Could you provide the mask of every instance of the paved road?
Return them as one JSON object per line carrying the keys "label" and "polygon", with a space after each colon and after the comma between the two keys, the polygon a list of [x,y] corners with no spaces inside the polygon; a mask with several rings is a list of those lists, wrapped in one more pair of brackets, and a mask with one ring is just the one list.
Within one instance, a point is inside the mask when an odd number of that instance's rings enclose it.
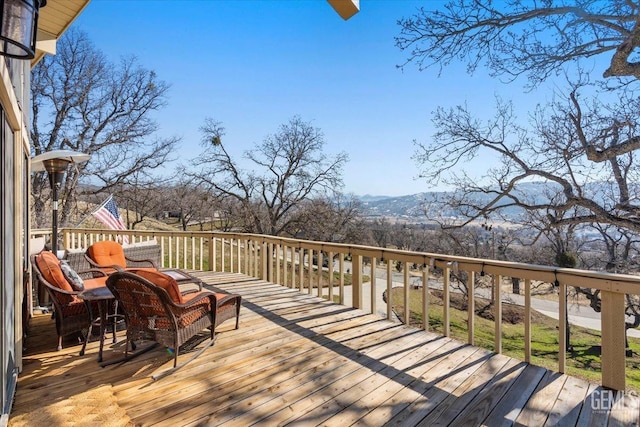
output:
{"label": "paved road", "polygon": [[[580,326],[599,331],[601,330],[600,313],[595,312],[589,306],[583,306],[570,302],[568,308],[570,324]],[[386,283],[387,279],[386,268],[376,268],[376,311],[382,316],[386,317],[386,304],[383,300],[383,294],[386,290]],[[531,305],[534,310],[555,319],[559,319],[559,303],[554,301],[532,298]],[[363,309],[367,311],[371,310],[371,282],[365,282],[363,286]],[[503,293],[503,302],[516,304],[524,306],[524,296],[508,293]],[[392,277],[393,286],[404,286],[404,273],[398,273],[394,271]],[[351,305],[352,301],[351,286],[345,286],[345,305]],[[432,289],[442,289],[442,283],[430,278],[428,286]],[[629,337],[640,338],[640,330],[631,328],[628,332]],[[488,298],[488,294],[481,294],[481,292],[491,292],[487,289],[477,289],[476,296]],[[410,284],[422,284],[421,277],[410,277]],[[362,271],[366,275],[370,275],[370,266],[365,266]],[[345,270],[351,267],[350,263],[345,263]],[[335,291],[337,296],[337,287]]]}

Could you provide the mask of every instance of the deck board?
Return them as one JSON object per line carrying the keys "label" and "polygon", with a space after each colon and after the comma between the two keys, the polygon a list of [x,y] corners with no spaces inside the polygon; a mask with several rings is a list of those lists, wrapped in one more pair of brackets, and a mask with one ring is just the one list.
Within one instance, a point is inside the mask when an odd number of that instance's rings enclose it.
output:
{"label": "deck board", "polygon": [[[10,425],[29,425],[29,412],[37,409],[49,415],[49,425],[78,425],[78,413],[86,421],[99,421],[99,409],[122,417],[112,425],[188,426],[193,425],[323,425],[327,426],[416,425],[637,425],[640,412],[638,399],[627,396],[614,407],[603,410],[592,407],[591,398],[602,391],[601,387],[434,334],[391,322],[374,315],[328,302],[308,294],[239,274],[229,273],[193,272],[209,284],[243,296],[240,328],[235,330],[231,321],[220,326],[215,344],[187,366],[155,382],[149,377],[172,366],[172,359],[163,347],[159,347],[124,364],[100,368],[96,361],[97,341],[90,342],[85,357],[78,356],[79,345],[67,339],[63,351],[56,352],[53,321],[45,315],[35,319],[28,338],[24,369],[19,378],[18,389]],[[117,344],[106,341],[105,359],[121,357],[124,342],[121,338]],[[73,407],[96,394],[112,407]],[[189,358],[188,349],[180,357]]]}

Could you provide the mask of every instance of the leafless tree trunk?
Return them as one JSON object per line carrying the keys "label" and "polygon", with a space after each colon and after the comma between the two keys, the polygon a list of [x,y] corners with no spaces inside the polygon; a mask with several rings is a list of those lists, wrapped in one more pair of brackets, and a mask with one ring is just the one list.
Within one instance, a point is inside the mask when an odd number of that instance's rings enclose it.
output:
{"label": "leafless tree trunk", "polygon": [[[66,225],[77,199],[78,186],[81,181],[92,186],[85,191],[95,194],[113,191],[118,185],[129,184],[128,178],[135,174],[147,174],[167,161],[178,138],[152,138],[157,126],[149,114],[165,105],[168,85],[157,78],[155,72],[142,68],[134,58],[122,58],[118,64],[109,63],[102,53],[93,46],[85,33],[71,29],[58,42],[56,56],[46,56],[32,70],[32,138],[35,155],[59,148],[87,153],[92,156],[90,161],[68,169],[61,194],[60,225]],[[32,180],[32,192],[36,212],[44,206],[43,201],[48,195],[48,183],[46,173],[36,173]]]}
{"label": "leafless tree trunk", "polygon": [[282,125],[275,134],[267,136],[261,144],[245,152],[244,156],[254,168],[244,171],[230,155],[222,142],[225,130],[218,121],[207,119],[201,129],[205,152],[193,161],[194,167],[189,174],[216,193],[235,201],[231,206],[237,209],[236,224],[251,232],[274,235],[295,233],[298,223],[296,212],[312,199],[331,197],[342,187],[341,170],[348,158],[344,152],[331,157],[324,152],[324,137],[320,130],[303,121],[300,117],[294,117],[286,124]]}

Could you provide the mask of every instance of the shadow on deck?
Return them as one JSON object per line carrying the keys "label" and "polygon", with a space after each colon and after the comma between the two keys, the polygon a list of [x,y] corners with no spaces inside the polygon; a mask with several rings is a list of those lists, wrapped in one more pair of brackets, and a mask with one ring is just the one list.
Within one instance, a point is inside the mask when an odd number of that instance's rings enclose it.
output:
{"label": "shadow on deck", "polygon": [[[66,341],[64,351],[55,352],[55,328],[48,315],[33,319],[10,425],[33,425],[41,420],[50,425],[92,424],[109,425],[283,425],[439,425],[638,425],[638,399],[630,396],[619,398],[598,386],[437,335],[395,323],[280,286],[238,274],[201,272],[196,274],[210,284],[243,295],[240,329],[234,331],[232,321],[220,326],[216,344],[184,368],[155,382],[149,376],[173,365],[166,349],[157,349],[124,364],[100,368],[97,362],[97,342],[91,342],[84,357],[77,356],[80,346]],[[112,344],[108,338],[105,359],[120,357],[125,340]],[[188,349],[181,357],[189,358]]]}

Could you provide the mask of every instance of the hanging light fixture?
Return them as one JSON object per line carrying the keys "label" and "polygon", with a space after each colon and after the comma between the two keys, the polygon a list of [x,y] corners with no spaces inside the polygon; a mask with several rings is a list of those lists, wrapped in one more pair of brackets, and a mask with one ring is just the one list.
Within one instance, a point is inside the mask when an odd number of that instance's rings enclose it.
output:
{"label": "hanging light fixture", "polygon": [[46,0],[0,0],[0,55],[21,59],[32,59],[35,55],[35,49],[38,17],[40,8],[46,6]]}

